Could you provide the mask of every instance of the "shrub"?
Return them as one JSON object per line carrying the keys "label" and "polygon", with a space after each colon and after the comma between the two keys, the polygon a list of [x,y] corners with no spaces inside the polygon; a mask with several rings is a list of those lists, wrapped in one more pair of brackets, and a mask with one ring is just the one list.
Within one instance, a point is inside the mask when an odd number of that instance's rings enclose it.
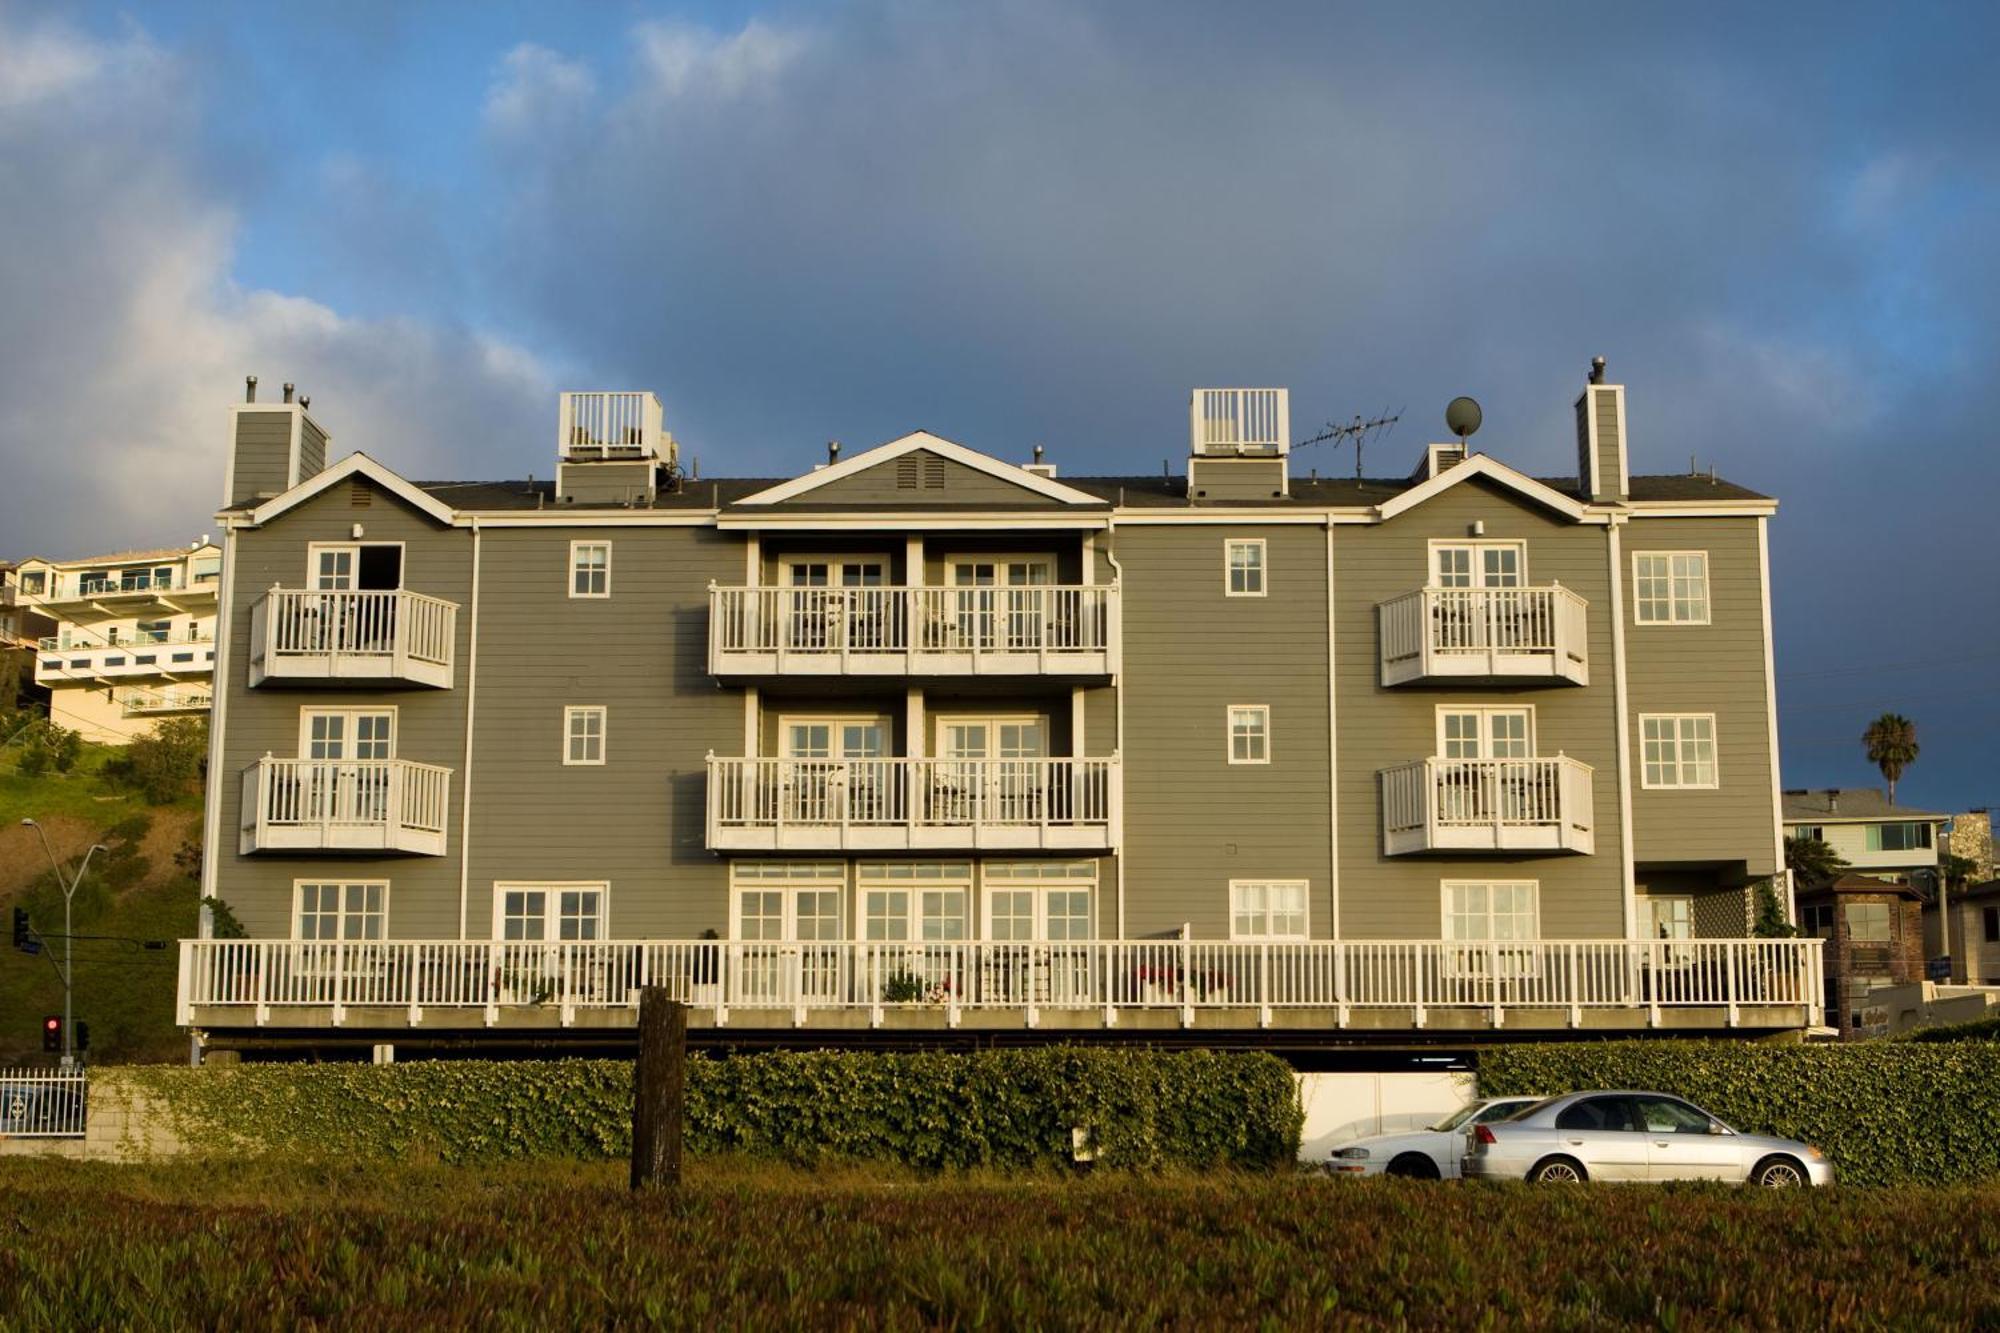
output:
{"label": "shrub", "polygon": [[[1052,1166],[1070,1161],[1073,1128],[1088,1129],[1102,1161],[1114,1166],[1275,1168],[1295,1160],[1302,1120],[1292,1072],[1273,1056],[1044,1047],[967,1053],[785,1052],[688,1060],[684,1133],[693,1154],[729,1153],[791,1161],[880,1160],[927,1168]],[[629,1154],[632,1065],[624,1061],[464,1062],[385,1066],[276,1064],[194,1070],[148,1069],[128,1072],[166,1114],[182,1141],[228,1152],[276,1151],[340,1157],[384,1157],[424,1150],[452,1162],[538,1156],[615,1157]]]}
{"label": "shrub", "polygon": [[122,771],[151,804],[166,804],[198,790],[207,752],[208,730],[205,718],[184,717],[164,719],[149,733],[135,738],[128,746]]}
{"label": "shrub", "polygon": [[82,752],[82,738],[78,732],[65,728],[47,719],[39,719],[29,724],[19,739],[20,753],[18,772],[25,776],[40,776],[48,772],[67,773],[74,767]]}
{"label": "shrub", "polygon": [[1897,1042],[1780,1046],[1717,1041],[1636,1041],[1630,1042],[1511,1045],[1481,1053],[1478,1078],[1482,1095],[1554,1094],[1589,1088],[1642,1088],[1683,1096],[1746,1132],[1770,1133],[1814,1143],[1828,1153],[1842,1182],[1853,1184],[1970,1181],[2000,1176],[2000,1059],[1980,1043],[1928,1044]]}
{"label": "shrub", "polygon": [[1918,1029],[1902,1035],[1898,1040],[1922,1043],[1945,1043],[1975,1041],[2000,1041],[2000,1016],[1954,1024]]}

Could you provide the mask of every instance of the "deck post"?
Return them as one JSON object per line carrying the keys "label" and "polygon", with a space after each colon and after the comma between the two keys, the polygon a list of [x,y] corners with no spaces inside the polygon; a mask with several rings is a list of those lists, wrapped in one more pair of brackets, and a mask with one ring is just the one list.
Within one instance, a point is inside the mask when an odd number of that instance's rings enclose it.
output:
{"label": "deck post", "polygon": [[670,998],[667,988],[651,985],[642,991],[639,1014],[637,1059],[635,1069],[630,1189],[677,1189],[681,1182],[687,1017],[685,1006]]}

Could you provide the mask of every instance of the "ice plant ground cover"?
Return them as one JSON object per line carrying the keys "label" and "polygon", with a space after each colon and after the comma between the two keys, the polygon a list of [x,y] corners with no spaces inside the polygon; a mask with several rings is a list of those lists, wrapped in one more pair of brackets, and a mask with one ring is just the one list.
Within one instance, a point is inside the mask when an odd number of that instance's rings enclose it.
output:
{"label": "ice plant ground cover", "polygon": [[632,1197],[620,1162],[521,1161],[501,1166],[183,1162],[134,1167],[15,1159],[0,1162],[0,1289],[11,1294],[0,1325],[83,1327],[636,1325],[719,1327],[872,1326],[1300,1326],[1363,1322],[1426,1326],[1691,1327],[1993,1326],[2000,1318],[2000,1186],[1771,1192],[1710,1186],[1559,1189],[1333,1180],[1307,1173],[924,1175],[885,1165],[811,1170],[735,1160],[696,1161],[679,1197]]}

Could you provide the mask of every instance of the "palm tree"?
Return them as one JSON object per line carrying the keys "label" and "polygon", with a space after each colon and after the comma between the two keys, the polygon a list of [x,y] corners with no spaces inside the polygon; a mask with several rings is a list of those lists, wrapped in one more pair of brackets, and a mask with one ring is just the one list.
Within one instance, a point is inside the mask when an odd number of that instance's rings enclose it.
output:
{"label": "palm tree", "polygon": [[1784,842],[1786,867],[1793,875],[1794,883],[1802,887],[1812,887],[1835,879],[1850,866],[1833,848],[1819,838],[1799,837],[1787,837]]}
{"label": "palm tree", "polygon": [[1868,725],[1861,738],[1869,760],[1877,766],[1887,782],[1889,803],[1894,806],[1896,784],[1906,768],[1918,758],[1919,750],[1915,724],[1901,714],[1885,713]]}

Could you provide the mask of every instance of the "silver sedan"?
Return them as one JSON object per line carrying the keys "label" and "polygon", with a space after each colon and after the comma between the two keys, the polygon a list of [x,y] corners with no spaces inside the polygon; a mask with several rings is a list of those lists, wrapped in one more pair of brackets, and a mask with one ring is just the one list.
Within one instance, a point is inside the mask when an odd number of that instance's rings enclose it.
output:
{"label": "silver sedan", "polygon": [[1466,1178],[1527,1180],[1545,1182],[1715,1180],[1775,1187],[1832,1184],[1833,1170],[1820,1149],[1794,1140],[1742,1133],[1683,1099],[1648,1091],[1592,1091],[1553,1097],[1510,1119],[1469,1128],[1462,1169]]}

